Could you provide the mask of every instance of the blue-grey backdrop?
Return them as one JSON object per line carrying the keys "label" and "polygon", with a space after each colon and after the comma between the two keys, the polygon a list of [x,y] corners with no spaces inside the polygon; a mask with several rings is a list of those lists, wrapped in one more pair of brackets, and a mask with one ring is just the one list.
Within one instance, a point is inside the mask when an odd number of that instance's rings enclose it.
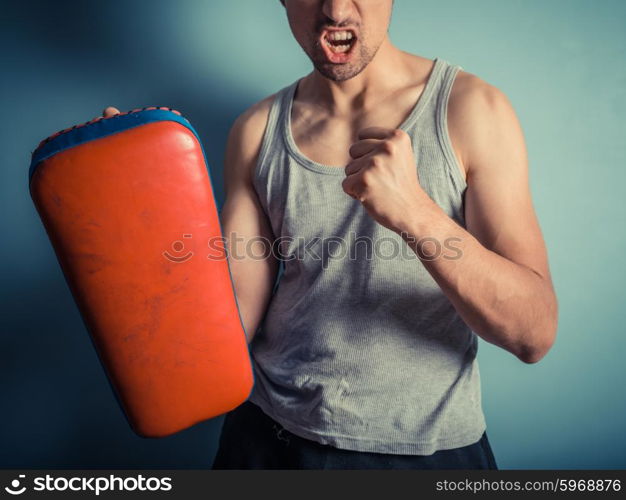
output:
{"label": "blue-grey backdrop", "polygon": [[[248,106],[311,70],[310,63],[292,38],[279,0],[185,0],[63,1],[2,0],[0,23],[0,106],[5,119],[0,134],[0,227],[2,235],[0,373],[2,408],[0,427],[0,467],[209,467],[212,461],[222,418],[216,418],[163,440],[146,440],[134,436],[115,401],[27,191],[29,155],[41,139],[58,130],[94,117],[109,103],[124,109],[162,104],[181,110],[197,128],[205,145],[220,205],[223,201],[222,159],[225,136],[234,118]],[[622,431],[626,413],[624,353],[626,349],[623,256],[626,252],[624,221],[626,81],[626,3],[621,0],[447,0],[441,3],[397,0],[391,27],[392,40],[403,49],[431,58],[439,55],[503,89],[517,109],[528,143],[533,195],[548,247],[561,313],[557,344],[538,365],[524,365],[506,352],[481,341],[479,355],[489,436],[501,468],[626,468],[626,434]]]}

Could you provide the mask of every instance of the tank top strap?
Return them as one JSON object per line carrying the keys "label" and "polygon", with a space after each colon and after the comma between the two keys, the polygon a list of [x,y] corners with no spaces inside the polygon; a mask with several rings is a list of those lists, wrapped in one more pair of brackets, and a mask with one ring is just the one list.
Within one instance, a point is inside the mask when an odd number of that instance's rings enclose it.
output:
{"label": "tank top strap", "polygon": [[434,64],[425,86],[414,108],[404,124],[402,128],[409,129],[415,127],[418,121],[421,123],[426,120],[430,120],[436,117],[439,108],[441,104],[441,98],[445,88],[449,86],[454,78],[454,76],[460,67],[452,64],[441,58],[438,57],[434,59]]}
{"label": "tank top strap", "polygon": [[448,104],[452,88],[456,77],[459,72],[464,69],[460,66],[447,63],[443,72],[437,95],[435,114],[434,114],[437,133],[441,146],[442,151],[450,171],[450,175],[454,184],[459,192],[463,191],[467,185],[465,180],[461,172],[461,168],[454,152],[448,129]]}
{"label": "tank top strap", "polygon": [[284,119],[285,101],[292,89],[297,83],[297,81],[277,91],[271,104],[267,120],[257,161],[256,174],[260,174],[264,169],[268,159],[268,153],[271,151],[276,151],[277,146],[276,141],[279,141],[282,136],[282,128],[284,125]]}

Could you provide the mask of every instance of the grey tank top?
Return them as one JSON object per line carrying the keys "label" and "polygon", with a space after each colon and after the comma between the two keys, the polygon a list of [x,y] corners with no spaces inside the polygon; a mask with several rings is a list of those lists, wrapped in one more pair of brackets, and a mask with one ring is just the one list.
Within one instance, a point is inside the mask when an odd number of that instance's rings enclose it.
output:
{"label": "grey tank top", "polygon": [[[342,191],[341,183],[345,175],[342,167],[320,164],[308,158],[298,149],[291,132],[291,105],[299,79],[277,93],[270,110],[254,176],[254,186],[276,239],[275,251],[285,266],[250,349],[256,381],[249,400],[289,431],[298,436],[343,449],[394,454],[427,455],[439,450],[466,446],[479,440],[487,425],[482,410],[476,334],[469,329],[424,266],[399,235],[373,221],[359,202]],[[460,225],[464,227],[463,202],[466,185],[455,158],[448,134],[446,115],[449,92],[459,67],[437,57],[425,88],[404,122],[399,126],[411,136],[420,183],[433,200]]]}

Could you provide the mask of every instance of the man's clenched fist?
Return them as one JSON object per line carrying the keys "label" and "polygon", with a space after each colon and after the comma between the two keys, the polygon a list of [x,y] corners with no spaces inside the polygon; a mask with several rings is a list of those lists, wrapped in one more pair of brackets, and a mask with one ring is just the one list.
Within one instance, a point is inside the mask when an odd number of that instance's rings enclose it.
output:
{"label": "man's clenched fist", "polygon": [[349,153],[352,159],[345,168],[346,177],[342,183],[343,190],[349,195],[360,201],[368,212],[378,223],[399,233],[408,217],[415,215],[428,196],[420,186],[410,138],[403,130],[378,127],[368,127],[359,132],[357,141],[350,148]]}

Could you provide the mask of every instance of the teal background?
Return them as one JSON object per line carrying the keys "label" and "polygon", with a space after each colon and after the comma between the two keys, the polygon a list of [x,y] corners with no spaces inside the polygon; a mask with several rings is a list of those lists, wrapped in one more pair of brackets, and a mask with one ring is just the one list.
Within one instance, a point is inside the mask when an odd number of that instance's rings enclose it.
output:
{"label": "teal background", "polygon": [[[134,436],[115,401],[27,191],[27,172],[31,152],[41,140],[55,131],[97,116],[106,104],[128,109],[150,105],[171,106],[183,112],[203,138],[219,203],[223,203],[222,164],[224,141],[232,121],[248,106],[310,71],[310,63],[292,38],[279,0],[150,0],[46,2],[48,1],[2,1],[0,21],[0,104],[4,117],[0,135],[0,226],[2,238],[1,276],[0,385],[2,412],[0,427],[0,467],[209,467],[212,461],[222,418],[212,419],[164,440],[146,440]],[[557,343],[538,365],[525,365],[506,352],[480,340],[479,359],[489,436],[500,468],[626,468],[626,411],[624,354],[626,350],[623,256],[626,252],[624,196],[626,177],[625,117],[626,113],[626,2],[606,0],[491,0],[428,2],[397,0],[390,30],[393,42],[404,50],[432,58],[440,56],[504,90],[516,109],[527,136],[533,197],[546,240],[560,305],[560,322]]]}

